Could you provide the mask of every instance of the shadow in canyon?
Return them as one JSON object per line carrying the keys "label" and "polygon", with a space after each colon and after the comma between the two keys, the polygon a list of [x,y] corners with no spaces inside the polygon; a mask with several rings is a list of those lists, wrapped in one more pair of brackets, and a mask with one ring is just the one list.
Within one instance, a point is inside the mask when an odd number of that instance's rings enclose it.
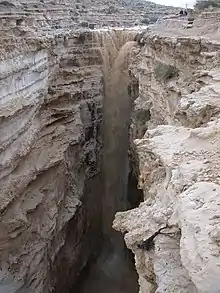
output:
{"label": "shadow in canyon", "polygon": [[129,95],[129,85],[130,81],[128,69],[129,65],[129,56],[131,49],[137,44],[131,40],[132,36],[124,31],[113,31],[95,36],[101,48],[101,53],[103,61],[104,96],[103,107],[103,157],[101,174],[103,179],[102,210],[102,249],[97,260],[90,260],[86,268],[82,271],[77,283],[72,290],[72,293],[134,293],[138,292],[138,276],[135,268],[133,255],[126,247],[121,233],[114,231],[112,227],[112,223],[116,212],[125,210],[136,207],[142,199],[141,191],[137,189],[137,180],[132,171],[132,167],[129,162],[128,154],[129,146],[129,132],[131,120],[132,103],[132,99]]}
{"label": "shadow in canyon", "polygon": [[[78,281],[72,289],[72,293],[139,293],[138,279],[138,275],[135,268],[133,253],[125,247],[122,234],[113,230],[112,232],[117,240],[118,244],[116,248],[109,242],[103,239],[103,248],[98,258],[99,259],[91,259],[88,264],[81,273],[78,279]],[[141,201],[143,201],[143,192],[136,187],[138,182],[132,167],[128,173],[127,206],[129,208],[134,208],[138,206]]]}

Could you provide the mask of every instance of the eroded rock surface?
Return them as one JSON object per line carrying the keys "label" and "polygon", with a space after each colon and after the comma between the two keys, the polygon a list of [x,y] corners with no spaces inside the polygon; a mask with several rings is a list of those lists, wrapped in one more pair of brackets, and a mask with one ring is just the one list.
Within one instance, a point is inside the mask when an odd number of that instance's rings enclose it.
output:
{"label": "eroded rock surface", "polygon": [[144,190],[145,200],[138,208],[122,213],[117,213],[114,223],[114,228],[124,233],[127,246],[135,253],[136,265],[139,276],[140,292],[178,292],[216,293],[220,291],[220,284],[218,280],[220,256],[218,235],[220,230],[219,212],[220,176],[219,162],[220,158],[219,148],[220,138],[219,129],[220,125],[219,106],[220,90],[219,92],[220,77],[219,73],[220,63],[219,51],[220,42],[198,37],[173,37],[148,34],[142,37],[140,41],[141,47],[138,59],[133,67],[133,71],[139,81],[139,96],[135,101],[132,130],[132,134],[135,144],[134,149],[138,156],[140,172],[139,181],[139,188]]}
{"label": "eroded rock surface", "polygon": [[[102,139],[101,134],[102,110],[102,95],[100,63],[100,56],[93,47],[91,34],[72,33],[68,39],[63,36],[59,39],[48,39],[44,42],[45,48],[39,48],[41,43],[34,39],[20,39],[21,43],[10,48],[0,61],[1,75],[0,97],[1,105],[0,113],[1,119],[0,133],[1,159],[0,187],[1,233],[1,266],[10,272],[20,283],[30,288],[30,292],[63,292],[64,285],[67,290],[87,261],[99,248],[101,230],[100,226],[101,208],[99,199],[101,195],[101,188],[97,191],[97,185],[101,186],[99,177]],[[97,237],[90,237],[94,233]]]}

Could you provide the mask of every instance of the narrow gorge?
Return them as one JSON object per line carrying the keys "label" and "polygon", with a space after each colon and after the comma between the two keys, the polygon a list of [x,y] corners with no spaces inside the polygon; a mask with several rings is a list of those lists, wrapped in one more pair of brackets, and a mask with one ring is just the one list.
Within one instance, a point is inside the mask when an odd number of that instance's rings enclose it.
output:
{"label": "narrow gorge", "polygon": [[[1,90],[2,136],[1,209],[2,213],[1,230],[1,240],[2,286],[9,286],[8,291],[18,292],[26,290],[31,292],[101,292],[109,285],[109,292],[138,292],[138,283],[132,255],[126,250],[122,235],[111,228],[116,211],[125,211],[128,207],[127,190],[129,167],[128,155],[129,143],[129,132],[132,104],[128,89],[132,86],[128,75],[129,57],[132,47],[138,45],[133,40],[135,32],[122,30],[77,32],[71,35],[44,41],[41,49],[31,48],[32,40],[26,39],[20,50],[28,48],[29,52],[20,52],[20,58],[11,56],[1,62],[2,85]],[[10,288],[11,276],[15,277],[14,289]],[[124,275],[125,281],[120,277]]]}
{"label": "narrow gorge", "polygon": [[[0,51],[0,220],[0,293],[196,293],[216,293],[220,292],[219,273],[220,250],[219,191],[219,140],[220,56],[219,52],[220,44],[216,36],[219,32],[218,13],[204,13],[195,19],[193,31],[184,30],[178,19],[169,19],[153,26],[124,29],[109,28],[95,29],[90,20],[95,14],[97,18],[105,13],[91,6],[93,14],[85,13],[82,3],[71,9],[73,4],[61,2],[55,8],[52,3],[17,3],[1,4],[10,8],[0,19],[1,38]],[[78,19],[88,23],[88,27],[79,28]],[[107,12],[108,25],[113,21]]]}

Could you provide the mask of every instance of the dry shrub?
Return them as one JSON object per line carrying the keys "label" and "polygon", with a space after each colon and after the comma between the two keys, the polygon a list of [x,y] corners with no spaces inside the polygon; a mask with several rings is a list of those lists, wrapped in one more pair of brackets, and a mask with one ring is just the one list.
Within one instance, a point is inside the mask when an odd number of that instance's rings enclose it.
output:
{"label": "dry shrub", "polygon": [[155,68],[154,72],[156,80],[159,81],[167,81],[172,78],[178,75],[179,70],[175,67],[176,66],[166,64],[161,62],[157,62]]}

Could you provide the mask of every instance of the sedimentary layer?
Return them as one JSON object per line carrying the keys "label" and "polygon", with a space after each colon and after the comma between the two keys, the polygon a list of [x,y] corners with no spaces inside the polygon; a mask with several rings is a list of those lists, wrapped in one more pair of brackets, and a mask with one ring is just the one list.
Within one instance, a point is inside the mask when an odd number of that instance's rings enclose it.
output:
{"label": "sedimentary layer", "polygon": [[[101,155],[102,87],[100,65],[100,57],[93,43],[92,35],[88,33],[76,33],[65,36],[58,36],[50,39],[18,38],[19,42],[6,37],[2,40],[4,47],[0,64],[1,77],[0,96],[1,105],[0,114],[1,124],[0,128],[1,164],[0,182],[1,190],[0,194],[1,226],[1,266],[10,272],[20,283],[30,288],[31,292],[63,292],[64,284],[67,291],[69,286],[73,283],[81,269],[89,259],[99,248],[101,230],[100,225],[101,208],[100,201],[101,191],[97,190],[97,184],[101,185],[99,176]],[[94,233],[97,237],[90,237]]]}

